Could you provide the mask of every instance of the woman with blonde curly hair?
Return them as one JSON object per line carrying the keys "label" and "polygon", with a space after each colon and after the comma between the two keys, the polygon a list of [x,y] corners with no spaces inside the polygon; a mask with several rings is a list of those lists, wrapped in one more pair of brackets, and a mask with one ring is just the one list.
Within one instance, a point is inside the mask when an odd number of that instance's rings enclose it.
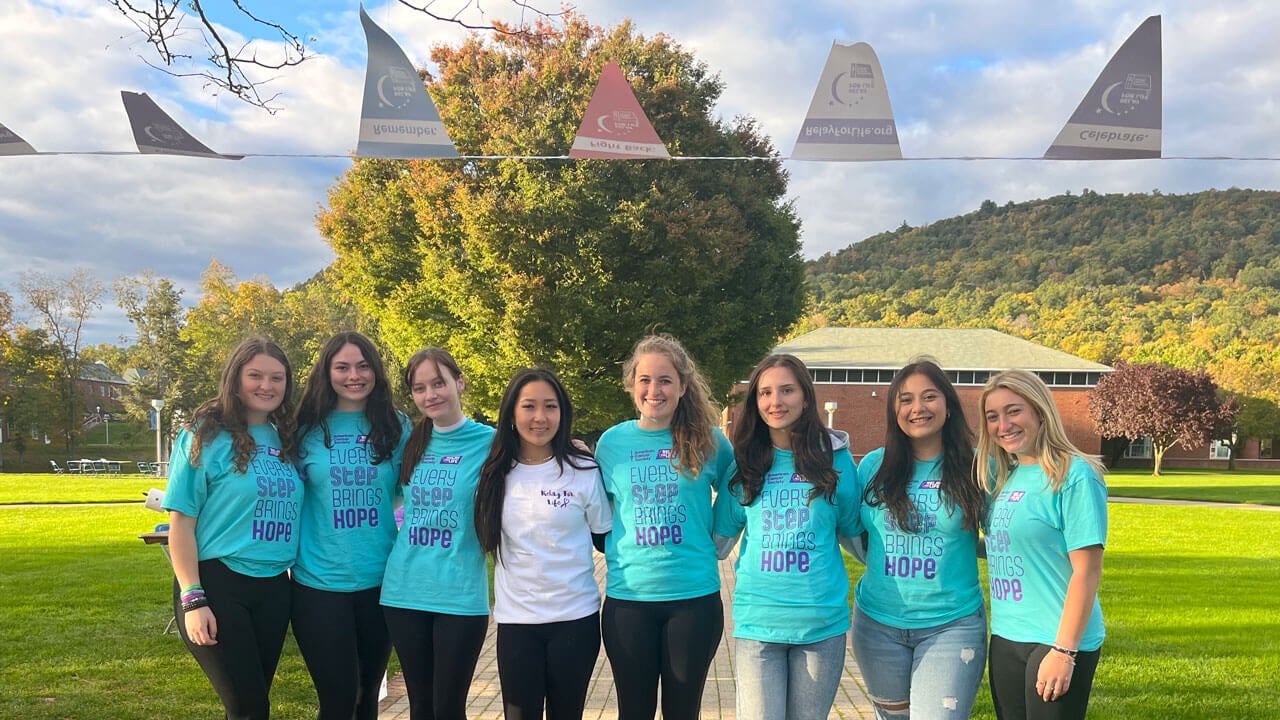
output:
{"label": "woman with blonde curly hair", "polygon": [[989,677],[998,718],[1084,718],[1105,632],[1098,593],[1107,528],[1106,490],[1100,464],[1071,444],[1048,388],[1038,376],[1025,370],[1008,370],[991,377],[981,395],[982,422],[976,464],[979,479],[989,492],[989,508],[985,528],[991,596],[991,638],[989,650]]}
{"label": "woman with blonde curly hair", "polygon": [[662,688],[662,715],[667,720],[695,720],[698,716],[703,686],[724,627],[715,542],[712,537],[712,494],[723,489],[733,461],[732,447],[717,426],[718,413],[705,380],[680,342],[667,334],[642,337],[623,367],[623,380],[640,417],[612,427],[601,436],[596,455],[602,471],[605,489],[613,504],[612,531],[606,538],[607,590],[602,612],[602,639],[614,673],[620,720],[650,720],[656,715],[658,683]]}

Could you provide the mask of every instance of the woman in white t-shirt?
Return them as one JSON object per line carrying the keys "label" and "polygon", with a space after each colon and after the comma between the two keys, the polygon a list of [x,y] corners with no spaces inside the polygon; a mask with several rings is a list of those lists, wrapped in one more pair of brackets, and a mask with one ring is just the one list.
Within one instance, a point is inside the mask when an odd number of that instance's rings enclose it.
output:
{"label": "woman in white t-shirt", "polygon": [[557,720],[581,719],[589,682],[600,648],[599,614],[600,594],[593,573],[592,546],[602,547],[604,534],[611,529],[611,515],[597,465],[591,457],[571,444],[572,406],[563,385],[550,371],[526,368],[513,377],[502,397],[496,435],[480,474],[475,503],[475,526],[482,548],[495,557],[494,618],[498,624],[497,643],[498,667],[506,720],[531,720],[546,715]]}

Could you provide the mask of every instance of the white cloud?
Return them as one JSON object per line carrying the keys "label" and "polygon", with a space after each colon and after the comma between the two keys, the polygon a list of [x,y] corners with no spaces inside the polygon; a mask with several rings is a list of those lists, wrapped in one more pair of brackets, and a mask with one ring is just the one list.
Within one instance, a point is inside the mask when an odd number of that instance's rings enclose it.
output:
{"label": "white cloud", "polygon": [[[1262,0],[1215,4],[1184,0],[1139,5],[1101,0],[996,3],[985,0],[851,4],[844,0],[789,2],[582,0],[574,4],[591,22],[608,27],[630,16],[643,35],[666,33],[720,74],[725,87],[717,113],[754,115],[781,153],[789,153],[832,41],[866,40],[875,48],[884,67],[906,156],[1041,156],[1114,51],[1148,14],[1163,12],[1165,155],[1280,156],[1280,62],[1269,29],[1280,26],[1280,5]],[[242,277],[263,274],[281,286],[299,282],[322,268],[332,257],[313,220],[330,184],[349,165],[346,160],[251,158],[236,162],[164,157],[45,156],[0,159],[0,287],[13,291],[18,272],[92,266],[105,282],[150,268],[177,281],[194,300],[197,278],[214,255]],[[41,150],[134,150],[118,90],[144,90],[204,143],[223,152],[346,154],[355,146],[365,45],[353,2],[306,5],[294,28],[322,53],[273,81],[282,109],[274,116],[212,92],[198,80],[169,78],[139,61],[150,50],[128,22],[101,0],[19,0],[0,5],[0,76],[6,79],[1,121]],[[1280,162],[1134,161],[1101,163],[910,161],[879,163],[789,163],[792,196],[803,222],[805,253],[812,258],[907,222],[914,226],[973,210],[986,198],[1001,204],[1088,188],[1101,192],[1187,192],[1213,187],[1280,188]],[[459,42],[464,32],[387,1],[369,6],[371,17],[400,41],[412,61],[427,63],[432,45]],[[104,341],[120,335],[119,314],[106,308],[94,327]],[[484,9],[502,18],[513,6],[486,2]]]}

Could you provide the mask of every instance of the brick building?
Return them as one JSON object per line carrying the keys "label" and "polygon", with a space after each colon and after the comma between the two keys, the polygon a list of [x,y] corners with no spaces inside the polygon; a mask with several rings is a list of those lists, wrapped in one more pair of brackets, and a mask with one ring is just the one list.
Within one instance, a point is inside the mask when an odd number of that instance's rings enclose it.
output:
{"label": "brick building", "polygon": [[[976,437],[980,415],[978,405],[983,385],[996,372],[1014,367],[1035,371],[1050,386],[1070,438],[1084,453],[1099,454],[1102,440],[1094,431],[1088,415],[1088,394],[1109,367],[989,329],[855,328],[828,328],[816,330],[775,347],[774,352],[794,354],[808,366],[815,382],[820,411],[831,401],[838,405],[833,414],[834,428],[849,432],[855,459],[884,444],[887,392],[894,373],[918,355],[930,355],[947,372],[961,400],[965,416]],[[735,388],[745,392],[745,382]]]}

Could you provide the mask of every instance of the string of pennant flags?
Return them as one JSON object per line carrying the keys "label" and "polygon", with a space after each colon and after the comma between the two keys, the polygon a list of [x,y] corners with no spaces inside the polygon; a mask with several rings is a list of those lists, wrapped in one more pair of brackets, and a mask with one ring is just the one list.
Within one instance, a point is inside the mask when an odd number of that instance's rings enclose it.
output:
{"label": "string of pennant flags", "polygon": [[[394,159],[606,159],[862,161],[915,160],[1101,160],[1162,158],[1162,67],[1160,15],[1148,17],[1112,57],[1042,157],[903,157],[884,74],[874,50],[868,43],[833,44],[789,158],[742,156],[671,156],[640,104],[617,62],[606,63],[567,156],[460,156],[429,94],[403,49],[360,8],[360,17],[368,45],[368,58],[355,157]],[[178,124],[145,93],[120,92],[139,153],[238,160],[247,157],[347,158],[348,154],[219,153],[207,147]],[[0,124],[0,155],[122,155],[135,153],[105,151],[39,152],[15,132]],[[1163,159],[1214,160],[1280,160],[1274,157],[1180,156]]]}

